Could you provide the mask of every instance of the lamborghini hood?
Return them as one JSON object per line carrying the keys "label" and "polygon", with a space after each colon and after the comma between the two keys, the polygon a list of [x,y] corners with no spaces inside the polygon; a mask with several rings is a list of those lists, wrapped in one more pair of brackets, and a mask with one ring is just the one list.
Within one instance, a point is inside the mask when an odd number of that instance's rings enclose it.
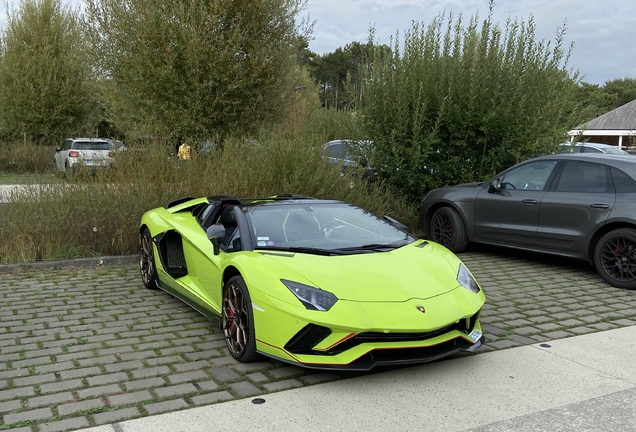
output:
{"label": "lamborghini hood", "polygon": [[402,302],[411,299],[426,299],[446,293],[458,287],[457,276],[460,260],[446,249],[432,243],[419,248],[416,242],[389,252],[362,253],[350,255],[322,256],[300,253],[291,254],[286,256],[269,255],[269,258],[298,274],[297,282],[309,284],[332,293],[341,300],[379,302]]}

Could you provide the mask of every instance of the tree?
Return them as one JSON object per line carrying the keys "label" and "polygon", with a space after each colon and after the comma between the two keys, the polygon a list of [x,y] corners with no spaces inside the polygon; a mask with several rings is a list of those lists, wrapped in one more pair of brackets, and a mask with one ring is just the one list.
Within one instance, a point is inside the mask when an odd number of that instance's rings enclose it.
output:
{"label": "tree", "polygon": [[40,143],[56,143],[68,136],[90,132],[98,122],[99,107],[81,27],[77,12],[62,5],[60,0],[22,0],[17,10],[7,10],[8,22],[0,38],[0,131],[8,139],[25,138]]}
{"label": "tree", "polygon": [[577,88],[575,94],[576,106],[581,107],[580,116],[583,121],[588,121],[597,117],[619,106],[618,103],[618,95],[609,93],[602,87],[596,84],[590,84],[582,81]]}
{"label": "tree", "polygon": [[338,48],[333,52],[327,53],[319,58],[318,65],[315,72],[317,80],[320,83],[323,103],[324,108],[339,108],[339,93],[344,87],[344,83],[346,79],[349,68],[349,58],[347,53],[342,48]]}
{"label": "tree", "polygon": [[623,105],[636,99],[636,79],[632,78],[620,78],[604,82],[603,90],[609,95],[615,95],[616,101],[615,106],[611,107],[608,111]]}
{"label": "tree", "polygon": [[355,103],[361,99],[361,91],[360,68],[367,68],[377,52],[377,58],[389,58],[390,48],[386,45],[375,45],[372,36],[366,44],[355,41],[322,56],[316,56],[313,67],[309,70],[321,87],[321,96],[324,108],[349,109],[355,106]]}
{"label": "tree", "polygon": [[428,190],[444,185],[483,180],[498,171],[529,157],[554,151],[557,143],[563,140],[565,131],[576,122],[571,119],[573,95],[578,77],[567,69],[568,50],[563,47],[564,28],[560,29],[554,45],[535,39],[535,24],[532,18],[526,22],[508,21],[503,31],[491,20],[494,4],[491,0],[489,17],[479,26],[477,16],[473,16],[465,26],[461,14],[456,21],[452,15],[440,15],[427,26],[415,21],[401,43],[396,35],[390,61],[376,61],[363,80],[363,102],[361,114],[375,149],[371,162],[380,179],[401,190],[413,200],[421,199]]}
{"label": "tree", "polygon": [[300,0],[195,0],[186,2],[174,0],[86,0],[86,22],[93,29],[91,41],[94,56],[108,91],[112,119],[120,127],[131,132],[149,124],[157,133],[204,138],[251,132],[263,124],[278,121],[293,98],[293,70],[295,66],[296,44],[300,30],[296,25],[295,18],[304,5]]}

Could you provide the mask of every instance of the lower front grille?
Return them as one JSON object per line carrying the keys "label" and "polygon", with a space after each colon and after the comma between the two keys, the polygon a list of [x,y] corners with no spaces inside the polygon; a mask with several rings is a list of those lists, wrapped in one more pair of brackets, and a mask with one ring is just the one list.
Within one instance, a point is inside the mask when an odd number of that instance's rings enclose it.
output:
{"label": "lower front grille", "polygon": [[346,370],[355,371],[367,371],[378,366],[417,364],[429,362],[441,359],[458,353],[475,352],[485,341],[484,336],[476,342],[472,343],[461,338],[457,338],[434,346],[421,348],[391,349],[376,349],[357,359],[353,362],[345,365],[314,365],[313,367],[321,369]]}
{"label": "lower front grille", "polygon": [[[344,341],[325,352],[320,352],[321,355],[337,355],[363,343],[378,343],[405,342],[424,341],[450,332],[456,330],[468,334],[473,330],[478,318],[480,311],[468,318],[461,319],[457,322],[447,326],[430,332],[410,333],[384,333],[372,332],[360,333],[351,338]],[[316,351],[312,353],[318,354]]]}
{"label": "lower front grille", "polygon": [[331,334],[331,330],[329,328],[313,324],[308,324],[291,338],[284,348],[286,350],[291,353],[298,354],[310,354],[315,353],[312,348],[315,346]]}

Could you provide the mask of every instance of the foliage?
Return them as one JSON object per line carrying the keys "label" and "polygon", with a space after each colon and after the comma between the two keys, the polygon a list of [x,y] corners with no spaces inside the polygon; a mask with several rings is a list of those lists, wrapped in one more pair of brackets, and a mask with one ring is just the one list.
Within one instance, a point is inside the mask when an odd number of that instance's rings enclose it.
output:
{"label": "foliage", "polygon": [[636,79],[630,78],[620,78],[604,82],[604,86],[582,82],[579,86],[576,93],[576,100],[582,107],[581,117],[583,121],[588,121],[619,107],[636,99]]}
{"label": "foliage", "polygon": [[285,105],[282,119],[272,128],[283,133],[292,133],[296,136],[303,133],[308,124],[308,119],[319,107],[319,90],[318,86],[311,77],[307,67],[296,66],[292,72],[291,77],[293,84],[289,92],[290,99]]}
{"label": "foliage", "polygon": [[575,99],[581,110],[580,116],[583,121],[589,121],[617,107],[617,95],[606,92],[604,88],[596,84],[590,84],[583,81],[577,88],[575,94]]}
{"label": "foliage", "polygon": [[621,106],[634,100],[636,100],[636,79],[632,78],[617,78],[617,79],[606,81],[603,87],[604,91],[610,95],[615,95],[616,100],[615,107],[611,109]]}
{"label": "foliage", "polygon": [[360,74],[362,70],[369,67],[371,61],[375,58],[384,58],[390,56],[390,50],[388,46],[375,44],[372,36],[367,43],[363,44],[355,41],[322,56],[316,56],[311,64],[311,72],[321,87],[321,99],[323,108],[350,109],[362,98]]}
{"label": "foliage", "polygon": [[359,140],[367,139],[360,116],[355,110],[348,111],[338,110],[340,111],[320,109],[312,112],[307,124],[307,131],[314,136],[321,137],[324,143],[336,139]]}
{"label": "foliage", "polygon": [[53,157],[55,153],[55,146],[37,146],[31,143],[10,142],[0,146],[0,173],[14,173],[53,174]]}
{"label": "foliage", "polygon": [[270,124],[280,118],[291,99],[294,84],[291,80],[298,33],[295,18],[303,6],[302,0],[197,0],[185,2],[173,0],[86,0],[86,26],[95,29],[90,39],[95,62],[102,73],[101,77],[108,96],[110,121],[126,131],[138,132],[149,129],[164,135],[205,138],[254,132],[261,124]]}
{"label": "foliage", "polygon": [[13,194],[11,203],[0,206],[0,263],[27,261],[37,259],[67,258],[70,253],[74,256],[92,256],[94,252],[94,238],[93,227],[97,228],[98,250],[103,255],[136,254],[139,247],[138,225],[143,212],[183,196],[209,196],[227,194],[242,197],[269,196],[275,194],[293,193],[352,202],[380,214],[390,214],[415,229],[417,221],[415,209],[406,205],[401,197],[382,187],[370,187],[353,172],[341,174],[341,167],[328,162],[321,157],[321,138],[304,135],[294,139],[284,135],[263,134],[257,137],[257,143],[228,139],[223,147],[214,149],[207,155],[194,152],[189,162],[176,160],[170,147],[158,145],[117,153],[116,169],[93,176],[80,172],[63,185],[28,185]]}
{"label": "foliage", "polygon": [[479,27],[478,16],[473,16],[466,26],[461,15],[456,19],[451,15],[438,15],[428,26],[415,22],[401,41],[395,36],[391,61],[376,61],[363,81],[364,104],[361,111],[369,135],[376,145],[371,164],[382,179],[414,200],[421,199],[428,190],[439,186],[485,179],[496,172],[531,156],[552,152],[572,122],[572,96],[577,76],[566,69],[569,52],[563,46],[564,27],[559,29],[554,46],[549,43],[535,40],[535,24],[532,18],[525,22],[508,20],[503,31],[491,19],[494,5],[491,1],[489,17]]}
{"label": "foliage", "polygon": [[68,136],[94,130],[99,109],[91,75],[91,67],[87,59],[82,28],[76,11],[62,5],[61,0],[22,0],[18,9],[8,11],[8,22],[0,37],[0,134],[7,139],[23,139],[40,143],[56,144]]}

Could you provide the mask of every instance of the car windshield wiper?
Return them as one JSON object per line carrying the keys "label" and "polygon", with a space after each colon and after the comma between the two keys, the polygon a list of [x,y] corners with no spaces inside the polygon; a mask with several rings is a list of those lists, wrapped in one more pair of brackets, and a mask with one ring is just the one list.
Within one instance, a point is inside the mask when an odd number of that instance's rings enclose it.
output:
{"label": "car windshield wiper", "polygon": [[282,252],[305,253],[309,254],[330,256],[333,255],[343,255],[347,253],[340,249],[334,250],[309,247],[277,247],[257,247],[256,250],[260,251],[265,250],[278,251]]}
{"label": "car windshield wiper", "polygon": [[403,241],[398,241],[400,242],[384,243],[385,244],[380,243],[362,244],[364,245],[350,247],[340,248],[336,249],[339,251],[356,251],[361,250],[376,251],[393,250],[401,247],[407,244],[407,243]]}

